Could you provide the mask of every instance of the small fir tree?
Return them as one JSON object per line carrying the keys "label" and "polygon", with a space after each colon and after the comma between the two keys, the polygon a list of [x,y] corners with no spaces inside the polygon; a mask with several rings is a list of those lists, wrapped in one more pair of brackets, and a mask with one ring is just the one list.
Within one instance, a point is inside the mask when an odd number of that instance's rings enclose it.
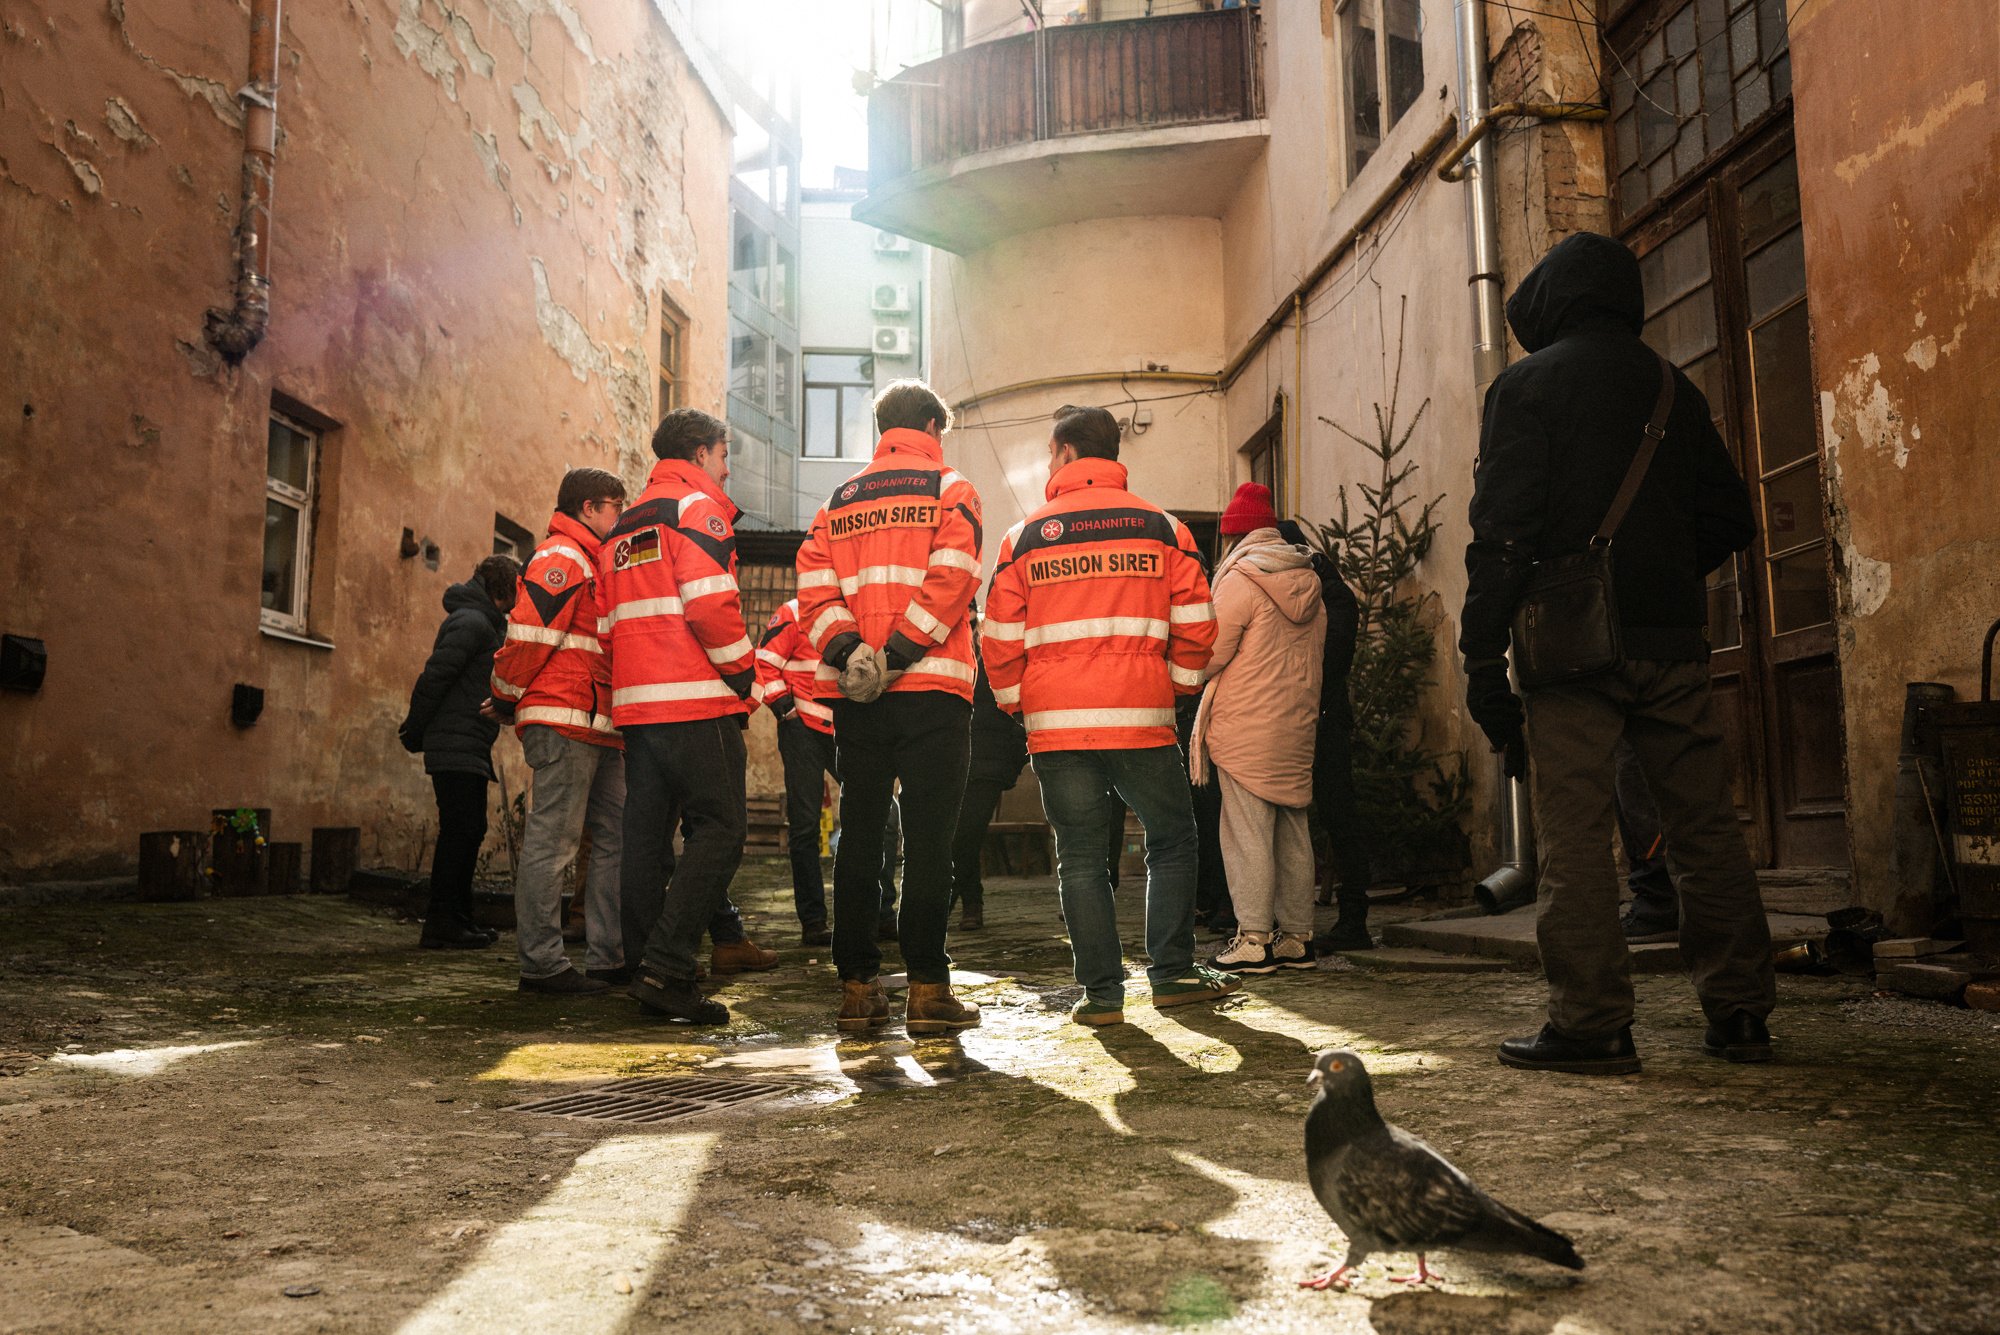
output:
{"label": "small fir tree", "polygon": [[1406,585],[1428,555],[1436,535],[1441,494],[1419,505],[1412,495],[1417,464],[1403,457],[1429,406],[1429,399],[1398,429],[1401,352],[1399,347],[1388,407],[1373,405],[1375,432],[1371,440],[1323,416],[1319,420],[1362,447],[1378,461],[1376,481],[1354,483],[1362,501],[1353,507],[1345,484],[1339,488],[1338,517],[1312,526],[1314,543],[1331,558],[1360,603],[1357,643],[1349,684],[1355,720],[1353,745],[1354,777],[1360,819],[1371,833],[1381,879],[1430,884],[1457,879],[1469,860],[1469,846],[1461,822],[1470,806],[1464,752],[1443,752],[1426,747],[1417,714],[1422,693],[1431,686],[1436,652],[1437,594],[1409,591]]}

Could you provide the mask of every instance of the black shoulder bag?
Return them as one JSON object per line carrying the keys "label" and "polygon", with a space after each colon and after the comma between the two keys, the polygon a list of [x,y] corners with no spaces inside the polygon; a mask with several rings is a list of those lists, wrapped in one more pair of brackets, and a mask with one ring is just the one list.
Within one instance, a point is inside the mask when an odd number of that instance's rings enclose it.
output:
{"label": "black shoulder bag", "polygon": [[1656,353],[1662,378],[1658,396],[1638,450],[1605,517],[1585,551],[1535,562],[1512,628],[1514,671],[1523,690],[1577,681],[1615,670],[1624,660],[1613,580],[1611,544],[1649,470],[1674,402],[1676,385],[1672,365]]}

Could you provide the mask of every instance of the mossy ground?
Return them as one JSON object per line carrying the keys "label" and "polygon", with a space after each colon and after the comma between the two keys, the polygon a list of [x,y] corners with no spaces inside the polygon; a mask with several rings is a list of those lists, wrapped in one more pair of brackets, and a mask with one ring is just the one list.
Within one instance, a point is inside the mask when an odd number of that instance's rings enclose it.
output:
{"label": "mossy ground", "polygon": [[[14,1053],[0,1097],[0,1330],[1140,1330],[1503,1332],[1999,1330],[2000,1034],[1986,1017],[1882,1000],[1847,980],[1783,979],[1777,1065],[1736,1068],[1701,1057],[1699,1017],[1684,978],[1640,979],[1642,1076],[1610,1080],[1524,1075],[1494,1063],[1492,1043],[1540,1022],[1537,975],[1309,972],[1258,980],[1240,1000],[1160,1014],[1134,999],[1126,1026],[1089,1032],[1065,1021],[1074,990],[1051,887],[1021,880],[992,888],[987,931],[952,942],[987,1022],[957,1038],[838,1037],[828,951],[796,947],[782,865],[754,863],[738,881],[754,934],[783,951],[779,969],[722,988],[736,1018],[726,1033],[699,1035],[647,1023],[625,997],[560,1001],[517,994],[510,936],[489,954],[417,952],[414,927],[343,900],[289,899],[0,910],[0,1051]],[[1444,1285],[1410,1292],[1388,1281],[1410,1258],[1373,1262],[1352,1295],[1301,1292],[1293,1284],[1339,1255],[1339,1238],[1306,1189],[1299,1136],[1310,1053],[1336,1043],[1367,1055],[1385,1112],[1443,1149],[1492,1192],[1574,1236],[1591,1267],[1582,1274],[1444,1253]],[[652,1129],[511,1114],[507,1105],[593,1079],[700,1069],[798,1081],[797,1096]],[[146,1074],[76,1063],[97,1053],[192,1048]]]}

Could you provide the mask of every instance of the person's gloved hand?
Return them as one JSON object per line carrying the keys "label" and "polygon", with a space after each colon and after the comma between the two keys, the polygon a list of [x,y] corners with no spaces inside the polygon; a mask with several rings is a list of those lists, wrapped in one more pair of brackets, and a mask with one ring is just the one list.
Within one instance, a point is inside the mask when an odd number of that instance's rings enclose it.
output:
{"label": "person's gloved hand", "polygon": [[423,736],[406,721],[399,726],[398,735],[399,742],[408,753],[417,754],[423,751]]}
{"label": "person's gloved hand", "polygon": [[871,703],[882,695],[888,684],[889,671],[883,650],[864,645],[851,653],[838,679],[838,687],[844,698],[860,704]]}
{"label": "person's gloved hand", "polygon": [[1469,669],[1466,695],[1468,711],[1489,741],[1494,751],[1503,754],[1509,776],[1516,777],[1525,770],[1524,712],[1521,700],[1512,690],[1505,664],[1501,663],[1484,663]]}
{"label": "person's gloved hand", "polygon": [[827,644],[821,659],[837,672],[844,670],[855,651],[864,645],[859,633],[848,631],[836,635]]}
{"label": "person's gloved hand", "polygon": [[782,719],[792,714],[796,706],[796,702],[792,694],[788,693],[766,703],[775,717]]}

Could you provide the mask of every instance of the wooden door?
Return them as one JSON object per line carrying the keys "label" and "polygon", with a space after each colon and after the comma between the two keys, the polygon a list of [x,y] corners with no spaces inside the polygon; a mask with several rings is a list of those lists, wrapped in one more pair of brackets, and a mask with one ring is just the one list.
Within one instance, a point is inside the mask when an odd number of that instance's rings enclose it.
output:
{"label": "wooden door", "polygon": [[1632,234],[1646,286],[1647,341],[1682,368],[1702,391],[1750,489],[1758,520],[1758,539],[1709,578],[1709,619],[1715,696],[1737,760],[1732,796],[1759,865],[1783,867],[1843,866],[1847,863],[1839,674],[1834,655],[1831,584],[1813,397],[1796,171],[1788,122],[1758,136]]}
{"label": "wooden door", "polygon": [[1796,159],[1789,133],[1737,158],[1715,184],[1720,254],[1726,259],[1729,281],[1722,285],[1726,327],[1732,334],[1742,461],[1757,512],[1759,534],[1743,573],[1756,623],[1744,631],[1758,646],[1775,866],[1786,867],[1845,866],[1848,861],[1839,669],[1835,655],[1832,586],[1814,395]]}

